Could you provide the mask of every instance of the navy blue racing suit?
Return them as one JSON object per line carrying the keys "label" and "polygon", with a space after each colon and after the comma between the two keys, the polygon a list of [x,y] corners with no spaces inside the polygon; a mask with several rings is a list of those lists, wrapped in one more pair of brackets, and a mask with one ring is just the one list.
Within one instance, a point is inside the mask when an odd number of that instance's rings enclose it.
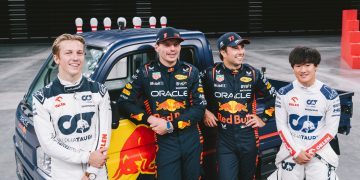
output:
{"label": "navy blue racing suit", "polygon": [[245,123],[248,121],[247,114],[256,114],[256,96],[261,95],[265,97],[265,106],[262,119],[267,119],[273,116],[275,96],[275,90],[259,70],[247,64],[242,64],[240,69],[236,70],[231,70],[227,68],[220,62],[209,68],[202,74],[202,78],[205,96],[208,103],[207,109],[213,113],[218,120],[218,127],[219,131],[217,145],[217,153],[219,172],[219,179],[224,179],[228,180],[235,179],[242,179],[246,180],[253,179],[256,169],[256,165],[259,141],[257,128],[247,127]]}
{"label": "navy blue racing suit", "polygon": [[[171,122],[174,128],[174,132],[163,135],[157,135],[157,141],[158,149],[156,159],[158,179],[199,179],[200,173],[200,156],[202,149],[200,142],[201,135],[198,126],[198,122],[202,120],[206,103],[203,93],[203,89],[200,82],[198,69],[192,65],[179,60],[174,67],[167,67],[163,65],[158,61],[154,61],[139,68],[133,76],[133,81],[127,84],[123,90],[118,101],[120,108],[132,121],[146,123],[147,119],[151,115],[164,119]],[[141,97],[144,101],[144,107],[137,105],[136,102]]]}

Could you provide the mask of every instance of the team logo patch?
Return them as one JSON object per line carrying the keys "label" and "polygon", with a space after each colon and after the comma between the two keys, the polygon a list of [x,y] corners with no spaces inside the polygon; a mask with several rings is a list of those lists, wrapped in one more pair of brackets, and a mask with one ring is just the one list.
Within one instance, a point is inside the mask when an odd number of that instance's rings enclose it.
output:
{"label": "team logo patch", "polygon": [[216,75],[216,79],[218,82],[222,82],[224,79],[224,75],[220,74],[218,74]]}
{"label": "team logo patch", "polygon": [[131,94],[130,91],[124,88],[122,92],[122,93],[127,95],[128,96]]}
{"label": "team logo patch", "polygon": [[152,78],[156,80],[160,79],[161,77],[161,73],[159,72],[153,72],[152,74]]}
{"label": "team logo patch", "polygon": [[190,120],[186,121],[178,121],[178,128],[181,129],[185,129],[183,128],[187,127],[191,125]]}
{"label": "team logo patch", "polygon": [[173,112],[177,110],[183,108],[181,109],[185,109],[185,106],[186,102],[185,101],[181,102],[177,101],[173,99],[168,99],[163,102],[159,103],[160,102],[156,102],[156,106],[157,106],[156,110],[164,110],[168,111]]}
{"label": "team logo patch", "polygon": [[246,77],[241,77],[240,80],[241,81],[246,83],[252,81],[252,78]]}
{"label": "team logo patch", "polygon": [[246,75],[249,76],[253,75],[252,74],[252,71],[246,71]]}
{"label": "team logo patch", "polygon": [[287,171],[292,171],[294,169],[295,163],[288,162],[282,161],[282,169],[286,170]]}
{"label": "team logo patch", "polygon": [[221,104],[219,101],[219,111],[226,111],[230,113],[234,114],[238,112],[245,111],[243,112],[248,112],[247,106],[247,102],[245,105],[237,102],[235,101],[229,101],[229,102]]}
{"label": "team logo patch", "polygon": [[124,86],[128,89],[132,89],[132,85],[129,83],[128,83]]}
{"label": "team logo patch", "polygon": [[318,127],[318,123],[322,118],[322,116],[307,116],[309,115],[300,116],[296,114],[290,114],[289,117],[289,123],[291,128],[296,131],[300,131],[306,133],[310,133],[314,132],[317,128]]}
{"label": "team logo patch", "polygon": [[183,80],[187,79],[187,76],[185,75],[184,75],[179,74],[175,75],[175,78],[179,80]]}

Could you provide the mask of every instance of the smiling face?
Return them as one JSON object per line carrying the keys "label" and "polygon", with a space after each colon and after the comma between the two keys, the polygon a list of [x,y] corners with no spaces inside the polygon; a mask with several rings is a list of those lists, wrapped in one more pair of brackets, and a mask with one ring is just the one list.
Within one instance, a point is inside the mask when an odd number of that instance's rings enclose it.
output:
{"label": "smiling face", "polygon": [[166,40],[155,45],[155,51],[158,53],[160,62],[164,65],[168,67],[171,67],[175,65],[179,57],[181,49],[180,41],[177,39],[168,39],[170,40]]}
{"label": "smiling face", "polygon": [[239,45],[232,47],[226,47],[226,49],[220,51],[221,55],[223,56],[223,60],[226,67],[230,69],[238,69],[240,68],[245,56],[245,49],[243,44],[239,44]]}
{"label": "smiling face", "polygon": [[84,44],[79,41],[75,40],[64,40],[59,43],[59,49],[58,53],[54,55],[54,59],[55,63],[59,65],[59,75],[61,79],[71,82],[76,82],[74,81],[79,80],[82,74],[82,69],[84,61],[85,56],[84,55]]}
{"label": "smiling face", "polygon": [[299,82],[304,86],[308,87],[314,84],[314,83],[316,79],[316,74],[317,66],[316,66],[312,63],[306,63],[304,64],[296,64],[293,66],[293,70],[296,77]]}

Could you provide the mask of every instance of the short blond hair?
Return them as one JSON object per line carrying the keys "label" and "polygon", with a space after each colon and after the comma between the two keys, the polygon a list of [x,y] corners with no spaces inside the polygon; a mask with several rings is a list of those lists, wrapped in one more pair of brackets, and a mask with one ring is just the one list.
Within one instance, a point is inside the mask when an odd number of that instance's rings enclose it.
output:
{"label": "short blond hair", "polygon": [[69,40],[76,40],[80,42],[84,45],[85,45],[85,41],[83,37],[78,35],[64,34],[63,34],[59,36],[54,40],[52,47],[52,54],[54,55],[58,55],[59,51],[59,45],[62,41]]}

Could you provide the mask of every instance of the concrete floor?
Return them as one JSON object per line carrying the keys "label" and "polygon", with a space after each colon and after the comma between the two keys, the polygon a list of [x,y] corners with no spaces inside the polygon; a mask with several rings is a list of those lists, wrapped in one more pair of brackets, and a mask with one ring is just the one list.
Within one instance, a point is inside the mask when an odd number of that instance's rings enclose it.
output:
{"label": "concrete floor", "polygon": [[[358,108],[360,104],[359,96],[360,92],[360,70],[353,70],[345,63],[340,60],[340,36],[312,36],[298,37],[271,37],[251,38],[251,44],[246,47],[246,62],[258,68],[267,67],[266,76],[269,78],[291,81],[295,78],[292,74],[292,70],[288,62],[288,55],[291,49],[299,45],[304,45],[317,48],[323,57],[317,73],[318,79],[326,83],[333,88],[356,92],[353,98],[354,106],[354,110],[351,133],[347,136],[343,135],[339,135],[341,153],[340,160],[340,165],[337,171],[339,178],[345,180],[358,179],[355,177],[360,177],[359,165],[360,159],[360,143],[355,143],[356,139],[360,139],[360,123],[357,119],[360,115]],[[15,108],[26,91],[37,72],[44,61],[49,56],[51,44],[0,44],[0,108],[0,153],[0,169],[1,179],[16,179],[14,153],[12,138],[14,131]],[[216,39],[210,39],[213,49],[214,59],[219,62],[218,53],[215,43]]]}

